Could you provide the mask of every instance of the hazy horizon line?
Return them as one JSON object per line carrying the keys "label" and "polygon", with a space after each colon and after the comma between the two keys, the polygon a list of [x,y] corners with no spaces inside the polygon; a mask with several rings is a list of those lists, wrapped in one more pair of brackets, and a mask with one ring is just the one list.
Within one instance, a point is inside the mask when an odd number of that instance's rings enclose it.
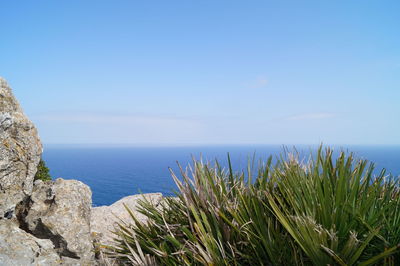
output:
{"label": "hazy horizon line", "polygon": [[150,148],[165,147],[211,147],[242,146],[280,146],[284,147],[299,146],[321,146],[325,147],[330,146],[384,146],[389,146],[393,147],[400,146],[400,144],[369,143],[325,143],[284,143],[280,144],[276,143],[41,143],[45,147],[100,147],[98,148],[106,147],[104,148],[113,147],[130,147],[134,148],[136,147],[141,148],[152,147]]}

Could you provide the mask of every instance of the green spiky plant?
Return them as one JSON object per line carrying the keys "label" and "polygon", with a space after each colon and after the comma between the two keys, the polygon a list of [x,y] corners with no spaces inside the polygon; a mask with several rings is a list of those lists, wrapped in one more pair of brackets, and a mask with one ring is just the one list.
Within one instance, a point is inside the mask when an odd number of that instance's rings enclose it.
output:
{"label": "green spiky plant", "polygon": [[115,238],[116,244],[109,248],[108,254],[122,264],[143,265],[372,265],[376,264],[395,265],[400,263],[399,245],[400,241],[400,191],[398,181],[382,172],[373,177],[373,165],[364,160],[355,160],[352,154],[341,153],[335,160],[332,151],[321,147],[308,163],[300,163],[298,155],[285,153],[273,165],[271,157],[265,164],[260,164],[255,177],[250,163],[246,172],[234,172],[230,163],[228,169],[223,169],[216,161],[214,165],[194,160],[193,167],[185,170],[181,169],[181,179],[171,172],[178,189],[176,197],[166,198],[158,207],[145,199],[140,204],[139,211],[149,218],[146,223],[140,222],[130,209],[132,221],[121,221]]}

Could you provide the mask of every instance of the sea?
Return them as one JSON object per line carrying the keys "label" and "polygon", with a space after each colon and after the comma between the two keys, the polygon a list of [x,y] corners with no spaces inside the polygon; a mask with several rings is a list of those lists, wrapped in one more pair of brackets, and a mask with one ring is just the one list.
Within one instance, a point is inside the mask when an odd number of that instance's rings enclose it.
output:
{"label": "sea", "polygon": [[[179,165],[185,168],[192,163],[193,158],[212,162],[217,159],[223,167],[227,167],[228,153],[235,171],[246,170],[249,161],[259,162],[264,161],[270,156],[277,158],[284,150],[295,151],[305,160],[317,150],[318,146],[308,146],[304,145],[288,146],[273,145],[223,146],[164,147],[95,147],[63,146],[45,146],[43,157],[53,179],[60,177],[66,179],[77,179],[90,186],[93,194],[93,206],[109,205],[125,196],[141,193],[161,192],[165,195],[173,195],[176,187],[171,176],[170,170],[179,175]],[[374,162],[377,172],[384,168],[395,177],[400,176],[400,146],[334,146],[335,152],[343,151],[354,152],[356,158],[365,159]]]}

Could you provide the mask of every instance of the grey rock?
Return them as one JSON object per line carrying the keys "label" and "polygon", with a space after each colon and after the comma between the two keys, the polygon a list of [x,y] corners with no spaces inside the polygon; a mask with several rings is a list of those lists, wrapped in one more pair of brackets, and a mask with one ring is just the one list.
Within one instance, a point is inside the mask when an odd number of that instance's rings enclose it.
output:
{"label": "grey rock", "polygon": [[51,239],[55,246],[56,251],[63,257],[79,260],[83,266],[93,260],[94,255],[90,232],[91,192],[90,188],[81,182],[76,180],[65,180],[60,178],[55,181],[46,182],[36,181],[30,200],[29,207],[26,214],[22,219],[30,232],[37,237]]}
{"label": "grey rock", "polygon": [[54,181],[45,182],[38,180],[34,182],[34,178],[42,151],[42,146],[36,129],[24,114],[6,81],[0,77],[0,265],[95,265],[93,250],[93,245],[90,233],[91,192],[89,187],[78,181],[58,179]]}
{"label": "grey rock", "polygon": [[157,205],[162,201],[163,197],[161,193],[147,193],[149,194],[127,196],[109,206],[104,206],[96,207],[92,208],[91,219],[91,230],[93,238],[98,242],[102,244],[112,244],[113,240],[115,236],[111,231],[115,231],[118,222],[123,221],[128,222],[132,221],[131,217],[124,206],[124,204],[133,212],[136,218],[143,222],[146,222],[146,217],[142,214],[137,211],[138,204],[139,200],[145,199]]}
{"label": "grey rock", "polygon": [[79,259],[76,259],[68,257],[61,257],[61,261],[60,265],[65,266],[82,266],[97,265],[96,261],[83,261]]}
{"label": "grey rock", "polygon": [[31,194],[33,185],[33,180],[42,151],[42,146],[36,129],[29,119],[25,116],[6,81],[0,77],[0,219],[9,219],[13,217],[16,205],[22,201]]}
{"label": "grey rock", "polygon": [[0,265],[11,265],[15,266],[36,265],[57,265],[61,263],[61,259],[55,251],[53,244],[49,239],[39,239],[22,230],[14,223],[10,221],[3,221],[0,224]]}

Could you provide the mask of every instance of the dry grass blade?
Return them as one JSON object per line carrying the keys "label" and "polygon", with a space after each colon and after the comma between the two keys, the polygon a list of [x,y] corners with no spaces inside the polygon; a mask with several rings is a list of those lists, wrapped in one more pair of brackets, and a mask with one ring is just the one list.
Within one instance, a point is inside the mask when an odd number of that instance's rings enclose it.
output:
{"label": "dry grass blade", "polygon": [[177,198],[166,198],[161,206],[155,206],[148,202],[141,202],[139,212],[148,217],[148,222],[144,224],[137,220],[134,213],[129,210],[132,221],[121,222],[119,230],[116,235],[117,245],[109,250],[120,263],[148,265],[155,263],[162,265],[332,265],[370,265],[378,263],[393,265],[400,263],[400,255],[398,246],[400,242],[400,192],[398,179],[387,177],[384,171],[374,177],[374,166],[363,160],[355,160],[353,155],[344,153],[336,154],[333,150],[320,147],[315,155],[311,156],[307,162],[299,158],[299,152],[289,154],[287,149],[272,165],[272,157],[254,169],[254,160],[249,162],[246,175],[244,171],[235,172],[228,154],[228,168],[224,169],[217,161],[214,165],[194,160],[192,165],[185,170],[179,165],[181,177],[170,171],[178,189]]}

